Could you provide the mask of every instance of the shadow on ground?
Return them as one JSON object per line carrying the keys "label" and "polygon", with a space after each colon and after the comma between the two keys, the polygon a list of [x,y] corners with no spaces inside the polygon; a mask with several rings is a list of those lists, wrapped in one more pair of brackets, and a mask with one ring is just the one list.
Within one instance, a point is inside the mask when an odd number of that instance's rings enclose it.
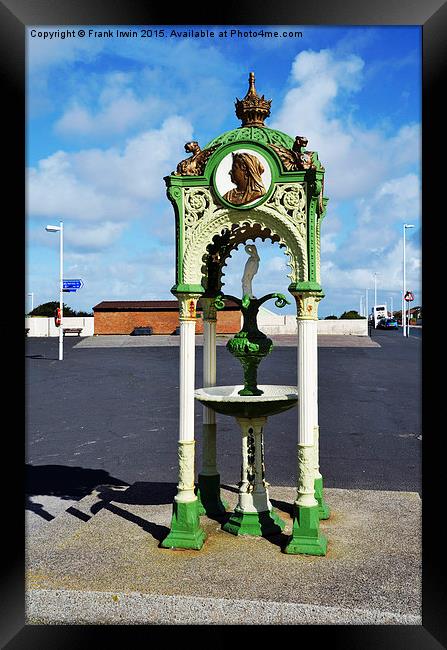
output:
{"label": "shadow on ground", "polygon": [[113,485],[128,486],[127,482],[111,476],[105,470],[57,465],[36,465],[25,464],[25,493],[28,497],[36,495],[51,495],[64,499],[79,500],[91,493],[93,489],[99,485]]}
{"label": "shadow on ground", "polygon": [[47,512],[42,504],[31,501],[31,496],[55,496],[62,499],[79,501],[97,489],[98,493],[98,501],[90,508],[91,516],[70,505],[65,511],[87,522],[95,514],[104,508],[117,515],[140,526],[147,532],[160,541],[165,538],[170,529],[148,521],[133,514],[122,508],[117,504],[130,505],[154,505],[171,504],[177,491],[177,485],[173,483],[149,482],[138,482],[129,487],[127,482],[112,476],[104,470],[58,465],[49,465],[35,466],[29,464],[25,466],[25,509],[33,512],[49,522],[55,517]]}
{"label": "shadow on ground", "polygon": [[111,476],[105,470],[97,469],[88,469],[80,467],[74,467],[59,465],[46,465],[36,466],[26,463],[25,468],[25,509],[33,512],[48,521],[55,519],[53,515],[47,512],[42,504],[31,500],[32,496],[54,496],[62,499],[78,501],[92,492],[98,485],[127,486],[127,482]]}
{"label": "shadow on ground", "polygon": [[[64,511],[86,522],[103,509],[141,527],[160,542],[168,535],[169,529],[165,526],[154,523],[129,511],[126,506],[171,505],[177,492],[177,484],[160,482],[137,482],[131,485],[120,479],[112,476],[104,470],[56,465],[33,466],[28,464],[26,468],[26,509],[32,511],[48,521],[55,518],[47,512],[42,504],[30,501],[32,496],[55,496],[62,499],[79,501],[97,489],[97,501],[89,507],[88,513],[71,505]],[[289,538],[283,533],[267,537],[271,543],[283,547]],[[284,513],[290,514],[292,505],[275,499],[271,501],[273,506]],[[222,484],[222,488],[237,494],[238,489],[231,485]],[[215,520],[222,524],[225,523],[230,514],[229,512]]]}

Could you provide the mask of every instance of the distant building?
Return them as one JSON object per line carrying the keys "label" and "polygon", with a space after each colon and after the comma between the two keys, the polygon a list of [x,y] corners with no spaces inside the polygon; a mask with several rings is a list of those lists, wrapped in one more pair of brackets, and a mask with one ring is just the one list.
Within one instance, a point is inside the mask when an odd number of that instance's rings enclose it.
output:
{"label": "distant building", "polygon": [[[178,300],[156,300],[152,301],[102,301],[93,307],[94,319],[94,335],[131,334],[137,327],[152,327],[152,334],[174,334],[179,325]],[[241,325],[241,314],[238,306],[234,302],[226,300],[224,310],[217,312],[217,321],[216,330],[218,334],[233,334],[239,332]],[[197,307],[197,316],[196,333],[203,333],[202,309],[199,301]]]}

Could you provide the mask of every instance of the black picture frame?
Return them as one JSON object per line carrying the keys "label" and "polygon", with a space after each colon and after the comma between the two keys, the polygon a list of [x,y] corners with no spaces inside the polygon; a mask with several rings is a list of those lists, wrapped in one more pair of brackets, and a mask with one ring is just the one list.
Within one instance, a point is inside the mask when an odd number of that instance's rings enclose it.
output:
{"label": "black picture frame", "polygon": [[[291,3],[280,0],[263,5],[231,0],[206,7],[191,3],[163,8],[143,0],[2,0],[0,7],[0,36],[4,119],[3,150],[8,162],[4,186],[13,200],[5,213],[10,224],[14,223],[14,238],[7,243],[7,251],[13,254],[14,273],[11,279],[11,266],[4,266],[14,314],[22,314],[25,260],[24,245],[24,204],[17,198],[24,196],[25,144],[25,27],[32,25],[123,24],[146,25],[232,25],[256,24],[333,25],[418,25],[422,26],[423,86],[423,193],[422,206],[425,223],[438,220],[443,185],[441,180],[442,164],[433,163],[444,132],[444,71],[447,59],[447,5],[441,0],[377,0],[373,3],[339,0],[321,0],[317,3]],[[443,450],[442,432],[431,436],[432,424],[423,441],[423,599],[422,626],[335,626],[329,631],[331,646],[363,649],[410,648],[438,648],[447,646],[444,610],[446,595],[441,570],[444,559],[442,528],[438,528],[443,500],[441,486]],[[3,501],[4,534],[1,637],[2,648],[69,648],[92,647],[94,643],[103,641],[104,628],[93,626],[60,627],[26,626],[24,614],[24,549],[23,504],[19,490],[24,447],[22,437],[11,424],[4,424],[13,447],[4,453],[4,465],[11,467],[8,495]],[[16,404],[25,406],[25,396],[17,388],[23,378],[21,361],[17,358],[24,335],[18,330],[8,335],[6,362],[8,370],[18,374],[18,384],[10,381],[3,391],[6,405]],[[425,376],[430,363],[436,332],[430,310],[424,306],[423,372]],[[113,626],[114,643],[120,642],[132,632],[139,635],[143,643],[159,641],[164,625],[150,630]],[[428,303],[434,293],[427,264],[424,259],[424,303]],[[310,633],[315,641],[326,626],[311,626]],[[300,629],[291,637],[292,644],[301,641],[304,630]],[[428,243],[432,247],[431,234],[423,235],[424,258]],[[211,626],[201,626],[200,633],[215,633]],[[436,397],[430,390],[430,412],[435,405]],[[424,388],[423,405],[427,403],[427,393]],[[196,642],[204,643],[194,631]],[[275,640],[280,631],[276,627]]]}

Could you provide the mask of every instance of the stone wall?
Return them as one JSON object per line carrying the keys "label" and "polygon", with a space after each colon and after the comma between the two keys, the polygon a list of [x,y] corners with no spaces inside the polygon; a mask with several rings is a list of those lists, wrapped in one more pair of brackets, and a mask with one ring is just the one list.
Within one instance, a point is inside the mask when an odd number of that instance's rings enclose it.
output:
{"label": "stone wall", "polygon": [[[257,320],[259,329],[267,335],[292,335],[297,334],[297,323],[295,315],[289,314],[285,315],[273,312],[261,306]],[[318,320],[318,334],[323,335],[345,335],[368,336],[367,322],[366,319],[344,319],[340,320]]]}
{"label": "stone wall", "polygon": [[[25,329],[29,329],[28,336],[33,337],[59,337],[59,328],[55,326],[54,318],[34,316],[35,317],[25,317]],[[63,327],[68,328],[83,328],[79,336],[92,336],[94,333],[94,317],[63,317]],[[72,336],[70,333],[66,336]]]}

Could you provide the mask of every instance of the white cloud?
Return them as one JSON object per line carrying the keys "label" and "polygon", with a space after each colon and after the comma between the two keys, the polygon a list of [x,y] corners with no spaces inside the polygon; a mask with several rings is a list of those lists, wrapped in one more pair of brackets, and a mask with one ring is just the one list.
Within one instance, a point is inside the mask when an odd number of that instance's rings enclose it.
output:
{"label": "white cloud", "polygon": [[[88,62],[93,60],[103,48],[103,42],[99,39],[84,39],[76,37],[70,38],[44,38],[36,36],[32,37],[31,30],[34,29],[38,32],[58,32],[66,31],[67,27],[43,26],[38,26],[34,28],[30,27],[27,28],[27,62],[28,72],[35,74],[39,72],[46,71],[53,67],[59,67],[70,63],[79,62]],[[71,31],[75,26],[68,26]]]}
{"label": "white cloud", "polygon": [[420,130],[418,125],[403,125],[395,135],[387,139],[380,128],[365,128],[355,122],[353,95],[361,89],[363,81],[364,62],[357,56],[351,54],[338,59],[329,49],[320,52],[304,51],[297,55],[293,63],[291,77],[293,86],[286,95],[283,104],[272,123],[272,127],[289,133],[292,125],[296,125],[294,135],[305,135],[308,139],[308,149],[318,151],[326,171],[326,193],[333,199],[345,200],[361,196],[371,191],[399,165],[419,162],[420,152]]}
{"label": "white cloud", "polygon": [[60,151],[39,162],[37,166],[28,170],[27,196],[29,216],[34,217],[55,217],[72,219],[76,221],[105,222],[128,220],[148,213],[151,201],[164,198],[165,188],[163,176],[170,173],[182,155],[180,144],[192,138],[192,126],[181,117],[172,116],[166,119],[160,128],[145,132],[128,140],[122,151],[112,148],[106,150],[92,149],[71,153]]}
{"label": "white cloud", "polygon": [[125,223],[114,223],[106,221],[97,226],[93,226],[74,228],[68,231],[68,237],[65,238],[67,246],[84,252],[100,250],[107,248],[117,241],[126,227]]}
{"label": "white cloud", "polygon": [[146,254],[136,258],[126,257],[113,261],[102,259],[100,275],[96,266],[92,265],[84,271],[82,276],[91,296],[102,296],[103,300],[122,299],[132,300],[167,299],[173,298],[169,291],[175,280],[175,257],[174,246],[155,249],[151,247]]}
{"label": "white cloud", "polygon": [[[382,285],[386,290],[400,291],[402,282],[402,242],[397,225],[408,222],[418,225],[421,211],[420,180],[418,176],[420,160],[420,127],[415,124],[402,124],[395,134],[387,137],[380,126],[364,127],[356,117],[354,101],[364,82],[365,68],[363,61],[357,56],[325,50],[301,52],[294,60],[291,71],[291,87],[271,126],[289,133],[292,125],[296,125],[293,135],[305,135],[308,139],[308,149],[318,151],[325,169],[325,193],[330,199],[327,216],[323,222],[321,248],[321,274],[324,291],[362,291],[372,286],[374,270],[380,272]],[[408,281],[417,289],[420,285],[420,250],[417,241],[408,242]]]}
{"label": "white cloud", "polygon": [[69,135],[98,136],[108,134],[113,135],[125,133],[130,129],[144,123],[149,123],[160,116],[163,111],[167,112],[169,105],[157,95],[151,94],[141,98],[136,95],[134,88],[135,82],[134,75],[116,72],[104,76],[101,80],[101,92],[97,94],[97,83],[90,91],[86,90],[82,102],[77,94],[54,125],[55,132],[61,135]]}
{"label": "white cloud", "polygon": [[[179,113],[198,125],[203,122],[213,129],[218,127],[233,110],[234,95],[239,88],[238,79],[245,67],[241,62],[234,62],[215,45],[204,40],[176,39],[78,39],[58,41],[28,38],[27,62],[29,79],[27,105],[29,114],[52,113],[59,116],[54,126],[56,135],[92,137],[127,133],[129,128],[140,128],[142,124],[160,120],[166,114]],[[112,60],[115,68],[113,72],[105,72],[102,63],[106,60],[108,70]]]}
{"label": "white cloud", "polygon": [[349,90],[358,90],[361,84],[361,78],[360,74],[364,66],[362,59],[355,55],[348,55],[345,59],[337,60],[330,50],[321,50],[320,52],[308,51],[303,51],[298,54],[293,63],[291,72],[293,79],[313,89],[321,97],[327,96],[326,103],[329,97],[333,98],[337,93],[337,86]]}
{"label": "white cloud", "polygon": [[[334,259],[326,259],[322,258],[321,267],[322,282],[324,290],[339,290],[343,288],[350,290],[360,290],[371,289],[374,285],[374,272],[379,273],[377,283],[381,290],[400,292],[402,290],[403,272],[402,240],[394,239],[392,244],[382,250],[374,257],[365,253],[363,262],[358,262],[356,266],[341,268]],[[407,284],[420,293],[421,279],[421,251],[417,242],[406,240],[406,263]]]}
{"label": "white cloud", "polygon": [[349,234],[349,238],[343,245],[342,249],[343,261],[345,265],[359,264],[366,258],[371,262],[378,262],[378,257],[390,250],[402,233],[395,226],[408,222],[418,225],[421,209],[420,181],[415,174],[409,174],[402,177],[390,179],[381,184],[372,195],[359,200],[357,204],[357,225]]}
{"label": "white cloud", "polygon": [[335,241],[334,242],[335,237],[335,233],[329,233],[321,235],[321,254],[326,254],[335,252],[337,249],[337,245]]}

